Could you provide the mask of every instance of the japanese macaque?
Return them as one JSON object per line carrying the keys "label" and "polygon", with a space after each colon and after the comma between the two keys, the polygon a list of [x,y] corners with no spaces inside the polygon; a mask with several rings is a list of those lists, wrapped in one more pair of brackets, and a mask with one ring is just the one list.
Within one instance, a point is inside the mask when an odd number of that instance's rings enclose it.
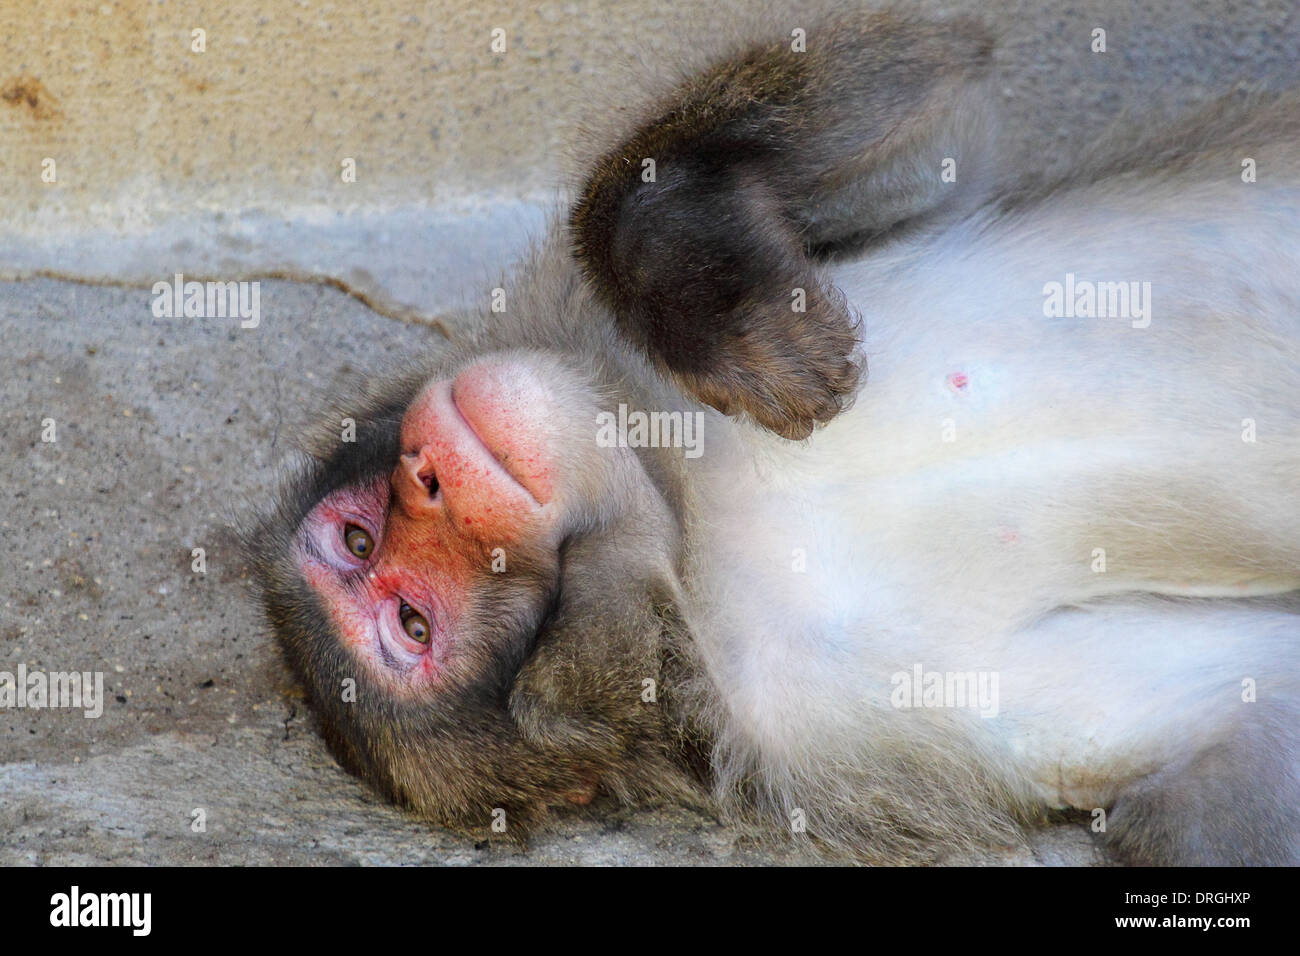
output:
{"label": "japanese macaque", "polygon": [[865,861],[924,861],[1013,842],[1055,808],[1079,810],[1120,860],[1186,864],[1300,864],[1300,100],[1287,96],[1233,98],[1175,128],[1115,133],[1059,175],[1011,176],[998,150],[988,37],[976,22],[866,14],[809,29],[801,49],[782,31],[694,76],[599,148],[569,211],[505,286],[506,313],[331,416],[278,506],[252,534],[268,616],[339,760],[395,799],[439,823],[525,834],[555,808],[604,796],[693,802]]}

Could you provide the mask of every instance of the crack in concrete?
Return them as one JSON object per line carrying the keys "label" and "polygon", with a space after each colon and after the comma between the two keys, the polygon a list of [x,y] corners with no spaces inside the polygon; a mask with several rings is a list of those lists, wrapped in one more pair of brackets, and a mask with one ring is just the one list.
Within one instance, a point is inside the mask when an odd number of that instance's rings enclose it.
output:
{"label": "crack in concrete", "polygon": [[[449,342],[456,342],[457,338],[450,330],[444,313],[425,313],[381,298],[333,276],[323,276],[284,270],[260,270],[220,275],[199,272],[186,274],[186,281],[206,282],[211,281],[281,281],[334,288],[360,302],[377,315],[409,325],[431,328]],[[84,286],[138,290],[152,288],[150,283],[103,277],[93,277],[47,269],[17,270],[0,268],[0,282],[20,283],[40,279],[54,280]],[[60,318],[60,314],[49,311],[48,318]]]}

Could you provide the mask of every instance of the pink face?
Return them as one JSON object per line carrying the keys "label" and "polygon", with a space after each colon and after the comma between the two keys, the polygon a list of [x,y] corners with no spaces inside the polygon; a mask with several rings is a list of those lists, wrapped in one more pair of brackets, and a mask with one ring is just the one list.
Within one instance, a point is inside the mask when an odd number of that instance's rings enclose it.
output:
{"label": "pink face", "polygon": [[471,365],[451,380],[435,380],[426,385],[403,416],[400,435],[401,458],[389,477],[366,486],[342,488],[326,497],[305,517],[296,554],[306,581],[321,597],[348,648],[381,681],[398,690],[432,687],[456,665],[459,640],[475,593],[501,564],[508,566],[513,548],[558,548],[558,491],[554,455],[548,452],[547,427],[554,402],[534,369],[518,361],[490,360]]}

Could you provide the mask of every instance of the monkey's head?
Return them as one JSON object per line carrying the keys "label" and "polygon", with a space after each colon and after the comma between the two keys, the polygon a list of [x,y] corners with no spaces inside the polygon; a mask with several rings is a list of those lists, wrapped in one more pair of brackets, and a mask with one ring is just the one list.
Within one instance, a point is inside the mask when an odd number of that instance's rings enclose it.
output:
{"label": "monkey's head", "polygon": [[[980,167],[965,146],[967,86],[986,72],[990,46],[980,31],[879,15],[829,27],[804,57],[783,38],[755,47],[687,81],[589,168],[566,227],[558,226],[511,280],[505,314],[490,316],[478,342],[409,378],[360,411],[343,405],[307,467],[254,538],[265,604],[290,664],[308,687],[327,737],[341,760],[400,800],[435,818],[481,827],[504,809],[512,832],[554,803],[588,801],[599,788],[621,796],[691,792],[706,747],[690,716],[711,724],[721,714],[692,660],[683,570],[700,523],[682,447],[599,441],[599,416],[692,414],[707,404],[786,438],[803,439],[853,401],[862,373],[857,319],[823,267],[825,256],[939,213],[950,194],[930,173],[943,157],[960,156],[965,170]],[[713,415],[706,458],[736,433]],[[355,419],[356,435],[339,437],[342,418]]]}
{"label": "monkey's head", "polygon": [[265,605],[289,664],[306,686],[326,737],[341,761],[396,799],[435,819],[471,828],[487,826],[501,810],[516,835],[554,803],[587,803],[600,788],[627,799],[653,792],[682,793],[691,786],[679,760],[679,735],[659,695],[679,648],[676,597],[680,542],[677,486],[671,463],[655,451],[603,446],[596,440],[598,412],[637,397],[551,352],[525,348],[447,359],[344,414],[355,422],[355,435],[341,433],[338,417],[274,512],[252,536]]}

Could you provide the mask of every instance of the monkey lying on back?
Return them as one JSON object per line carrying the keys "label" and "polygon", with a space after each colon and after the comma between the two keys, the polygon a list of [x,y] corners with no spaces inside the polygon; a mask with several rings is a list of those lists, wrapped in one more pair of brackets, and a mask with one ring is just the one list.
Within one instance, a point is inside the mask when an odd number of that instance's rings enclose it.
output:
{"label": "monkey lying on back", "polygon": [[553,807],[594,797],[714,799],[724,810],[767,817],[869,860],[926,860],[956,849],[1006,842],[1052,807],[1090,811],[1123,858],[1156,863],[1300,864],[1300,182],[1300,113],[1293,98],[1251,103],[1152,137],[1111,141],[1058,180],[1000,184],[986,113],[990,45],[975,24],[868,15],[808,32],[805,53],[780,42],[754,47],[691,79],[592,167],[566,226],[555,228],[505,290],[509,314],[343,413],[358,420],[354,443],[330,430],[253,538],[269,617],[340,761],[430,819],[476,829],[502,817],[521,834]]}

